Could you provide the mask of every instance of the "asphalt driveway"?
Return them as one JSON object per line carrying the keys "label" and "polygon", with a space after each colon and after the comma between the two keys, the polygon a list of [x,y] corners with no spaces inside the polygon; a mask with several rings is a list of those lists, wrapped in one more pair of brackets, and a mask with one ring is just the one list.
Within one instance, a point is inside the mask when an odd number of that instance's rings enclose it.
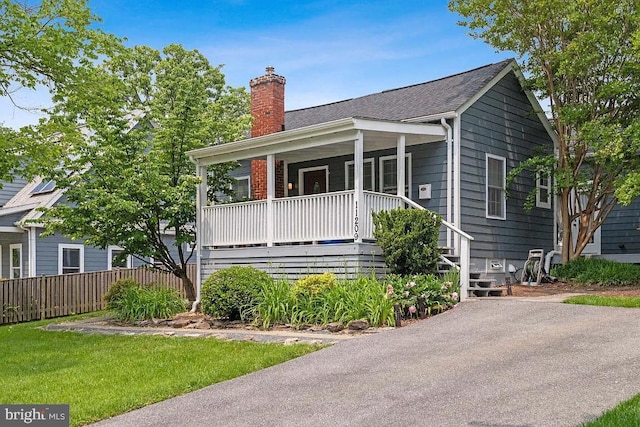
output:
{"label": "asphalt driveway", "polygon": [[640,311],[633,309],[579,306],[549,302],[502,298],[490,300],[475,300],[459,304],[454,310],[410,326],[342,342],[331,347],[277,366],[137,410],[99,423],[104,426],[394,426],[399,425],[444,426],[577,426],[596,417],[605,410],[640,392]]}

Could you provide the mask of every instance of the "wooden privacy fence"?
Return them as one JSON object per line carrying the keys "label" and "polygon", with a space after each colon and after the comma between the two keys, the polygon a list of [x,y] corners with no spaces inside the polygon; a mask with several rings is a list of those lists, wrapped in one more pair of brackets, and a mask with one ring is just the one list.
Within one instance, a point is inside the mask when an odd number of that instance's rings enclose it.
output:
{"label": "wooden privacy fence", "polygon": [[[52,276],[44,276],[18,279],[0,280],[0,324],[23,322],[102,310],[106,306],[103,297],[110,287],[112,283],[120,279],[130,278],[142,284],[156,284],[161,287],[175,288],[183,298],[185,295],[181,280],[171,274],[157,270],[142,267],[133,269],[123,269]],[[189,264],[187,273],[195,284],[197,268],[196,264]]]}

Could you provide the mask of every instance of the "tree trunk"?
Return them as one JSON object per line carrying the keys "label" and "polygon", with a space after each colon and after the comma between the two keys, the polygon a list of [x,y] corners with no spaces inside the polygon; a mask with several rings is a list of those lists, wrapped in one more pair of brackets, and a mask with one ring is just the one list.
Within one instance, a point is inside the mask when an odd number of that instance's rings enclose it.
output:
{"label": "tree trunk", "polygon": [[567,189],[563,189],[561,193],[560,210],[561,208],[562,236],[562,264],[567,263],[571,258],[572,241],[571,224],[569,210],[570,191]]}
{"label": "tree trunk", "polygon": [[181,279],[183,286],[187,299],[191,302],[195,301],[197,296],[196,293],[195,288],[193,283],[186,273],[186,268],[181,268],[176,270],[174,274]]}

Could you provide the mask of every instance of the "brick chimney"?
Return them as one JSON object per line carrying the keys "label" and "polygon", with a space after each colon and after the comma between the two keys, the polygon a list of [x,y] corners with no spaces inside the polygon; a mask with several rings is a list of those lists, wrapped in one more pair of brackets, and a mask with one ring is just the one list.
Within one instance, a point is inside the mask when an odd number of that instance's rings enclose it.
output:
{"label": "brick chimney", "polygon": [[[273,66],[267,66],[265,75],[250,80],[251,98],[251,114],[253,119],[251,133],[251,137],[257,137],[279,132],[284,130],[284,89],[286,81],[284,77],[274,74]],[[251,190],[253,199],[266,199],[267,195],[266,168],[267,170],[266,160],[251,160]],[[275,173],[276,177],[276,197],[284,197],[284,165],[282,161],[277,161]]]}

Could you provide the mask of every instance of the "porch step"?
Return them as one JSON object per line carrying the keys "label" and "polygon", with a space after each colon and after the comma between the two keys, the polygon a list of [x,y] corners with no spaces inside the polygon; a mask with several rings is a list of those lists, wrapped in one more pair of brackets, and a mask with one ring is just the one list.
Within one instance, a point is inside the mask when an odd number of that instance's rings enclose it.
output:
{"label": "porch step", "polygon": [[481,297],[496,296],[503,296],[504,288],[491,287],[487,288],[472,286],[468,287],[469,296]]}
{"label": "porch step", "polygon": [[[503,288],[497,288],[496,285],[497,279],[482,277],[483,272],[475,271],[471,271],[469,274],[469,285],[467,291],[467,295],[470,297],[478,297],[501,296],[503,295]],[[459,266],[460,260],[460,256],[449,254],[453,251],[449,248],[440,248],[444,257],[454,264]],[[443,261],[438,261],[437,272],[439,274],[446,274],[453,268],[450,264]],[[469,266],[473,268],[473,263]]]}

